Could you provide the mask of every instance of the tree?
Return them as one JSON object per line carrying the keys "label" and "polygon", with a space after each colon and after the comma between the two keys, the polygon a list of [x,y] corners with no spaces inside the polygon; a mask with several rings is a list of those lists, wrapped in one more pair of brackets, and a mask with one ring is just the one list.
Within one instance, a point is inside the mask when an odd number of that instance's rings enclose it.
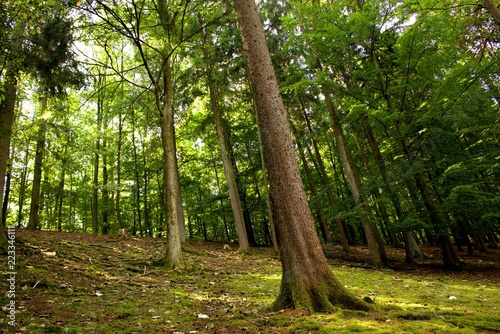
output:
{"label": "tree", "polygon": [[77,64],[70,49],[73,38],[71,30],[71,21],[60,16],[66,12],[54,12],[49,14],[42,27],[41,32],[35,35],[31,40],[31,44],[29,50],[31,54],[29,61],[33,69],[33,73],[39,81],[39,87],[41,94],[41,114],[38,131],[31,204],[28,228],[34,230],[38,228],[38,219],[41,181],[43,159],[45,147],[45,140],[46,122],[45,115],[49,98],[66,95],[65,89],[69,86],[79,86],[83,84],[83,77],[81,72],[77,68]]}
{"label": "tree", "polygon": [[273,309],[290,308],[302,308],[312,311],[333,310],[333,305],[339,304],[348,308],[369,310],[369,306],[349,293],[334,276],[327,263],[316,232],[298,167],[290,131],[262,26],[254,0],[234,0],[246,57],[260,125],[262,131],[268,168],[271,195],[276,215],[276,222],[280,243],[282,270],[283,275],[279,294],[273,305]]}
{"label": "tree", "polygon": [[224,129],[223,120],[219,106],[219,99],[216,86],[213,81],[214,79],[212,75],[212,65],[209,59],[207,46],[204,46],[204,54],[207,61],[206,72],[210,96],[210,99],[217,135],[219,142],[223,165],[229,190],[229,194],[235,225],[237,232],[240,251],[245,252],[249,250],[249,245],[241,205],[236,180],[230,158],[228,146],[226,138],[226,133]]}

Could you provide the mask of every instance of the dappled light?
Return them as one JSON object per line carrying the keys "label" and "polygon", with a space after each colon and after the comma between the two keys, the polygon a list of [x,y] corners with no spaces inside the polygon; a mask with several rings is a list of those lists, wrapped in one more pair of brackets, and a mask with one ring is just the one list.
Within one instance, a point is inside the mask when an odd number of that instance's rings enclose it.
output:
{"label": "dappled light", "polygon": [[332,0],[220,0],[7,0],[0,5],[0,251],[4,267],[0,288],[0,333],[163,333],[174,334],[305,333],[500,333],[500,166],[500,8],[498,0]]}

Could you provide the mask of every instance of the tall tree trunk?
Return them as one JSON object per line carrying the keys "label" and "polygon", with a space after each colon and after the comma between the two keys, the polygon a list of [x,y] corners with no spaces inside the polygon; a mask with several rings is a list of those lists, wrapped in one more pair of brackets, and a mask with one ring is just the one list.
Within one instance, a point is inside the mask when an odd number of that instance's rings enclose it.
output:
{"label": "tall tree trunk", "polygon": [[[229,193],[229,197],[238,238],[239,250],[245,252],[249,251],[249,242],[244,220],[239,193],[227,143],[226,136],[224,129],[223,119],[220,110],[218,93],[213,81],[212,72],[212,67],[209,61],[206,70],[206,74],[208,82],[211,106],[214,118],[215,125],[221,153],[222,161]],[[204,47],[204,54],[206,59],[209,59],[208,51]]]}
{"label": "tall tree trunk", "polygon": [[[95,147],[94,160],[93,183],[92,208],[92,233],[96,235],[98,232],[98,205],[99,183],[99,165],[100,157],[101,143],[100,139],[102,132],[102,116],[102,98],[99,93],[98,99],[97,106],[97,127],[98,137],[96,138]],[[96,82],[99,87],[102,79],[102,78],[97,78]]]}
{"label": "tall tree trunk", "polygon": [[116,184],[117,184],[115,201],[116,221],[118,230],[122,229],[121,206],[121,156],[122,152],[123,130],[123,125],[124,119],[120,112],[119,116],[118,139],[117,150],[116,173]]}
{"label": "tall tree trunk", "polygon": [[276,215],[276,225],[280,238],[280,245],[283,276],[279,294],[273,305],[273,309],[290,308],[304,308],[310,310],[334,310],[333,304],[339,304],[349,308],[356,308],[368,310],[369,306],[349,293],[334,276],[328,265],[319,241],[307,200],[296,159],[295,152],[284,108],[259,15],[254,0],[234,0],[241,33],[260,124],[264,140],[266,159],[268,166],[271,193]]}
{"label": "tall tree trunk", "polygon": [[149,179],[147,169],[146,153],[145,150],[144,136],[140,136],[142,137],[141,145],[143,148],[142,152],[143,168],[143,198],[144,212],[144,216],[145,226],[147,230],[146,233],[149,237],[153,237],[153,229],[149,212],[149,203],[148,199],[149,183]]}
{"label": "tall tree trunk", "polygon": [[[136,44],[140,51],[145,64],[148,68],[148,73],[154,86],[155,98],[155,103],[159,112],[164,164],[164,176],[166,220],[167,246],[167,250],[164,259],[164,263],[167,267],[176,268],[184,267],[181,252],[181,244],[185,239],[185,228],[184,213],[182,207],[182,203],[175,144],[175,131],[172,105],[173,99],[172,60],[174,51],[171,47],[175,39],[179,37],[176,23],[182,26],[180,31],[184,31],[184,21],[176,22],[177,14],[170,16],[169,11],[170,4],[168,0],[158,0],[158,11],[160,23],[166,34],[166,40],[164,45],[168,52],[167,58],[163,60],[163,85],[155,79],[155,75],[150,72],[147,60],[142,50],[142,43],[139,39],[135,40]],[[183,42],[177,41],[177,47]],[[183,40],[182,35],[179,40]]]}
{"label": "tall tree trunk", "polygon": [[21,228],[24,217],[24,210],[23,210],[26,194],[27,182],[28,170],[28,166],[30,151],[30,146],[26,144],[26,150],[24,153],[23,170],[22,170],[19,184],[18,205],[17,228]]}
{"label": "tall tree trunk", "polygon": [[61,161],[60,174],[57,196],[58,197],[57,204],[57,229],[60,233],[62,230],[62,222],[63,218],[62,215],[62,211],[64,199],[64,190],[65,184],[66,168],[68,152],[68,148],[70,143],[70,135],[71,134],[67,133],[66,143],[64,148],[63,157]]}
{"label": "tall tree trunk", "polygon": [[353,161],[344,136],[343,130],[339,121],[336,109],[330,96],[330,92],[323,86],[322,90],[325,97],[325,101],[329,112],[332,128],[344,171],[346,177],[356,204],[361,207],[362,211],[360,217],[366,237],[372,262],[378,266],[387,266],[387,256],[378,231],[376,226],[369,217],[369,208],[364,197],[361,192],[362,190],[361,182],[357,168]]}
{"label": "tall tree trunk", "polygon": [[105,235],[109,234],[110,224],[109,220],[110,210],[110,201],[108,186],[108,182],[109,174],[108,176],[107,155],[106,149],[107,145],[107,142],[105,138],[103,139],[102,148],[102,194],[101,192],[102,198],[102,234]]}
{"label": "tall tree trunk", "polygon": [[[375,199],[379,214],[382,219],[383,224],[381,227],[382,234],[389,239],[390,243],[393,247],[399,247],[400,243],[396,234],[391,228],[390,218],[386,207],[384,201],[382,201],[382,195],[380,189],[377,187],[372,190],[372,195]],[[370,169],[369,163],[362,144],[361,140],[355,134],[354,137],[360,153],[360,155],[366,170],[369,171]]]}
{"label": "tall tree trunk", "polygon": [[[182,198],[182,194],[179,174],[178,172],[179,170],[177,156],[175,153],[175,171],[177,198],[177,203],[176,207],[178,223],[179,235],[180,241],[182,245],[186,242],[187,234],[185,220],[183,203]],[[174,152],[178,152],[175,144],[174,146]],[[175,142],[175,128],[174,130],[174,144]]]}
{"label": "tall tree trunk", "polygon": [[[363,118],[363,126],[366,137],[376,164],[382,177],[384,184],[384,189],[388,194],[394,207],[398,221],[402,222],[404,218],[404,213],[397,194],[390,182],[386,166],[379,147],[373,132],[373,130],[368,121],[366,114]],[[422,254],[418,245],[411,231],[404,231],[403,234],[406,256],[406,263],[414,263],[416,259],[422,258]]]}
{"label": "tall tree trunk", "polygon": [[165,266],[172,268],[183,268],[184,264],[182,259],[177,206],[179,193],[177,188],[178,172],[176,168],[175,136],[174,133],[174,120],[172,107],[173,93],[173,85],[171,69],[171,61],[169,57],[165,63],[164,80],[165,84],[164,89],[164,102],[162,103],[162,98],[158,91],[156,97],[156,102],[160,115],[160,123],[164,164],[164,180],[167,217],[166,227],[167,237],[167,248],[164,260]]}
{"label": "tall tree trunk", "polygon": [[326,219],[323,213],[323,207],[320,200],[309,168],[308,163],[301,144],[299,140],[300,137],[295,133],[297,148],[298,146],[299,155],[302,162],[303,168],[307,179],[309,184],[309,188],[311,192],[313,202],[316,203],[316,211],[319,221],[321,230],[325,243],[331,243],[332,238],[329,229]]}
{"label": "tall tree trunk", "polygon": [[[360,195],[362,188],[360,179],[357,168],[353,161],[345,139],[344,133],[340,123],[336,108],[331,98],[331,91],[323,84],[321,88],[329,114],[332,128],[345,175],[347,179],[356,204],[361,207],[362,211],[360,218],[362,223],[369,249],[372,262],[378,266],[387,266],[387,257],[383,243],[376,226],[369,217],[370,210],[368,206],[365,202],[365,197]],[[313,51],[315,66],[318,70],[322,70],[322,65],[320,60],[314,47],[310,46]],[[304,25],[299,26],[304,33],[305,30]],[[313,15],[313,27],[315,27],[315,18]],[[316,5],[316,1],[312,0],[313,5]]]}
{"label": "tall tree trunk", "polygon": [[267,212],[268,212],[269,225],[271,236],[274,253],[279,253],[279,247],[277,234],[276,227],[274,221],[270,195],[269,189],[268,174],[264,154],[264,150],[261,131],[259,124],[257,108],[255,106],[255,114],[257,122],[257,127],[259,147],[259,152],[261,164],[263,179],[263,184],[265,191]]}
{"label": "tall tree trunk", "polygon": [[[311,142],[318,165],[318,172],[321,178],[323,183],[327,188],[327,194],[329,201],[331,207],[335,206],[336,202],[332,191],[330,185],[331,184],[318,147],[316,140],[312,139],[311,138]],[[341,244],[345,253],[349,252],[349,246],[346,232],[343,224],[341,219],[337,217],[335,220]],[[308,116],[304,105],[301,99],[299,99],[301,105],[302,111],[303,116],[307,126],[308,132],[312,135],[313,131],[310,120]]]}
{"label": "tall tree trunk", "polygon": [[[7,67],[4,79],[4,85],[0,91],[4,98],[0,100],[0,201],[3,202],[5,182],[5,177],[7,169],[7,163],[9,158],[10,146],[15,107],[16,107],[18,78],[19,72],[15,64],[7,64],[14,67]],[[6,230],[2,224],[0,224],[0,253],[7,253],[8,246],[6,234]],[[20,44],[21,38],[19,33],[19,42],[15,43]]]}
{"label": "tall tree trunk", "polygon": [[135,115],[133,110],[132,112],[132,133],[133,155],[134,162],[135,192],[135,202],[136,210],[133,212],[137,214],[137,221],[139,228],[140,236],[143,237],[144,235],[142,224],[142,211],[141,206],[140,189],[139,164],[137,155],[137,148],[135,132],[136,127],[135,122]]}
{"label": "tall tree trunk", "polygon": [[[41,186],[42,172],[43,157],[45,148],[45,128],[46,124],[44,119],[40,120],[39,128],[37,138],[37,142],[33,175],[32,193],[31,200],[30,213],[30,217],[28,225],[28,230],[36,230],[39,226],[39,211]],[[41,103],[41,115],[43,115],[47,108],[47,96],[43,95]]]}

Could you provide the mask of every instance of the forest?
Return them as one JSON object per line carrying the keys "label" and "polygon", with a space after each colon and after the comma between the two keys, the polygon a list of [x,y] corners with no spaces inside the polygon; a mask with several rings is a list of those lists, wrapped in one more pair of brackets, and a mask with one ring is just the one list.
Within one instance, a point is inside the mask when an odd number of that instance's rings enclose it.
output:
{"label": "forest", "polygon": [[[154,238],[166,245],[160,261],[165,268],[190,271],[186,253],[189,242],[220,242],[244,255],[268,245],[280,256],[283,278],[272,308],[332,311],[334,304],[367,312],[373,307],[343,288],[328,266],[328,249],[339,248],[346,256],[359,246],[366,247],[370,267],[391,268],[425,262],[427,247],[436,247],[443,270],[460,271],[466,263],[462,258],[499,250],[500,232],[500,4],[492,0],[365,0],[217,1],[185,0],[14,0],[0,4],[0,196],[1,201],[0,250],[9,254],[9,227],[39,233],[49,231],[128,238]],[[401,249],[404,258],[396,260],[390,256],[390,249]]]}

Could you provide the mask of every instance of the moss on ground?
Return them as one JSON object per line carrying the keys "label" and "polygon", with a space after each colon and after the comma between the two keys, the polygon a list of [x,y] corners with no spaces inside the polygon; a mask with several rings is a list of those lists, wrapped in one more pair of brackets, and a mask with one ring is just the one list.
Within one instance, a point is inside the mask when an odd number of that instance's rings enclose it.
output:
{"label": "moss on ground", "polygon": [[[272,255],[272,250],[257,248],[246,254],[222,249],[222,244],[192,242],[184,246],[184,256],[189,269],[182,271],[167,270],[154,264],[155,260],[162,257],[164,252],[163,240],[146,241],[141,239],[118,240],[108,237],[20,231],[19,235],[31,245],[27,249],[20,245],[17,285],[19,292],[16,297],[18,330],[31,333],[150,333],[158,332],[235,333],[420,333],[424,332],[445,333],[481,333],[500,332],[500,285],[489,276],[457,274],[442,275],[429,271],[398,272],[391,270],[353,267],[345,263],[331,262],[332,270],[345,287],[359,298],[369,297],[375,301],[375,309],[369,312],[336,309],[332,312],[312,314],[299,310],[281,310],[272,313],[269,308],[277,295],[281,278],[281,267],[278,259]],[[0,332],[10,330],[5,315],[0,322]],[[41,249],[55,251],[56,255],[49,256]],[[0,288],[6,292],[6,282],[1,281]],[[4,305],[9,301],[2,295],[0,301]]]}

